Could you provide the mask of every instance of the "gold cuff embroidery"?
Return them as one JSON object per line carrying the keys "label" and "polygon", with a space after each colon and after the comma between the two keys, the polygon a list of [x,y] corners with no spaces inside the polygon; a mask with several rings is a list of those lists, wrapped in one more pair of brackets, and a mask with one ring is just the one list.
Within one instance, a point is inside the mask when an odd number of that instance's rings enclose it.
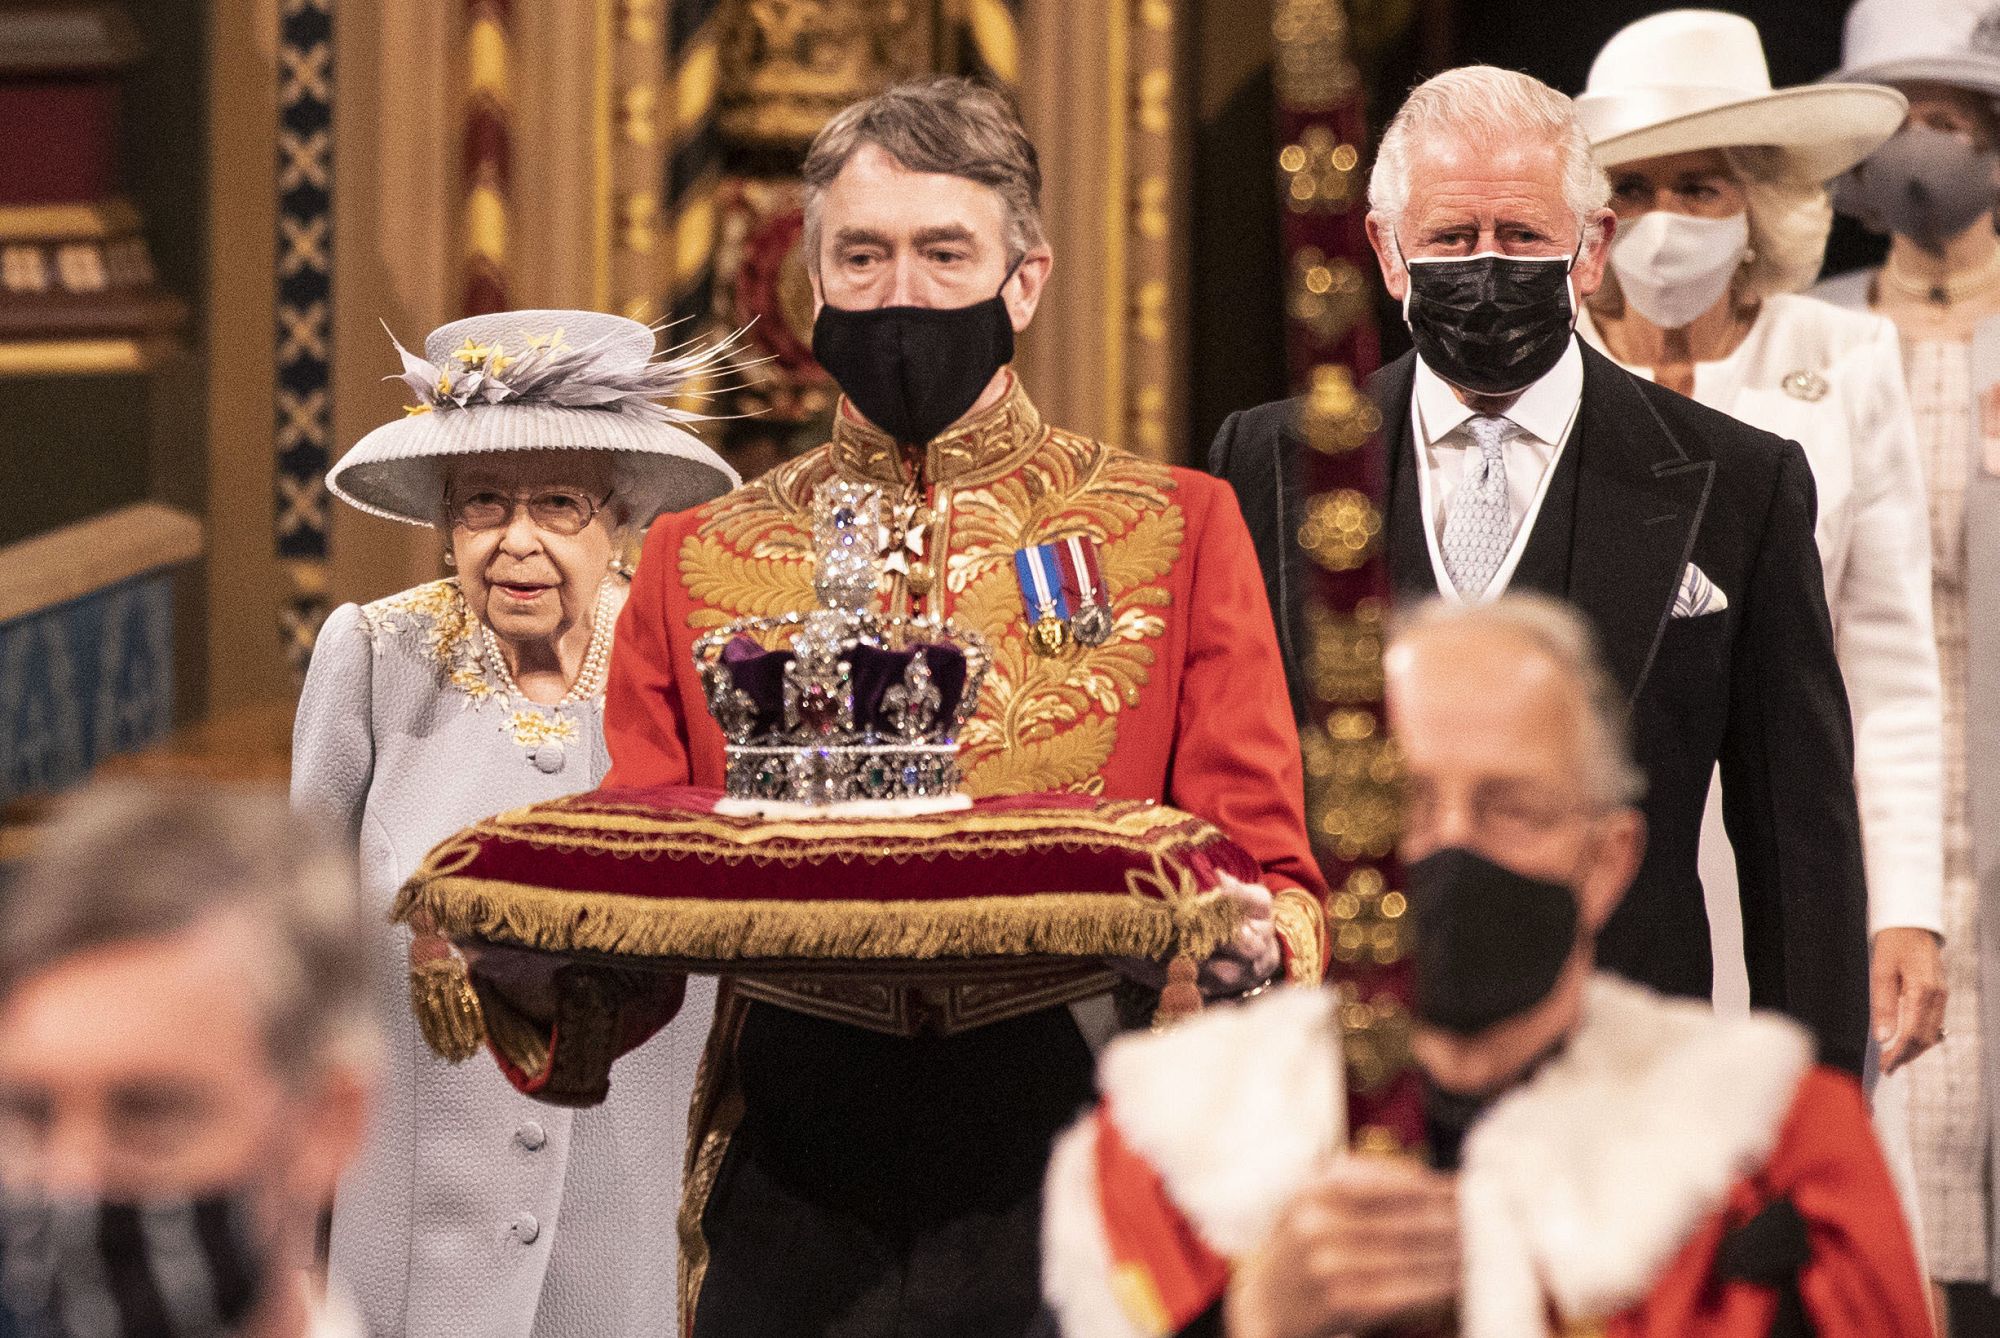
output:
{"label": "gold cuff embroidery", "polygon": [[1281,889],[1274,898],[1273,915],[1275,929],[1287,953],[1287,983],[1315,985],[1324,980],[1326,961],[1326,930],[1324,914],[1317,899],[1302,889],[1292,887]]}

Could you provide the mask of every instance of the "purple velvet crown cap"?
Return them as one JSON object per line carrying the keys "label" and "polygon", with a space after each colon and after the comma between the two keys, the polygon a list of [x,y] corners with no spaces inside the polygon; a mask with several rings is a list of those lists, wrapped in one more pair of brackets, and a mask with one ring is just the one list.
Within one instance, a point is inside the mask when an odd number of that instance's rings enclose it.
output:
{"label": "purple velvet crown cap", "polygon": [[[927,643],[899,651],[866,645],[853,645],[846,655],[852,671],[855,727],[859,732],[890,736],[895,732],[883,709],[884,695],[891,686],[901,683],[914,654],[924,654],[941,702],[936,716],[941,724],[951,721],[964,692],[967,675],[966,657],[960,649],[946,644]],[[766,650],[748,635],[735,636],[721,649],[720,661],[734,686],[749,696],[755,708],[754,736],[766,736],[781,728],[783,721],[783,688],[785,669],[793,657],[791,650]]]}

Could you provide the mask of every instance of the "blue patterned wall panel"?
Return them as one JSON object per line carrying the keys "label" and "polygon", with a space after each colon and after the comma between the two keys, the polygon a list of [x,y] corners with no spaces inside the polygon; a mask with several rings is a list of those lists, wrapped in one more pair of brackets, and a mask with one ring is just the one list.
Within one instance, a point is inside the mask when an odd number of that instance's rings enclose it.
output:
{"label": "blue patterned wall panel", "polygon": [[62,788],[83,779],[100,759],[143,747],[165,736],[172,722],[172,592],[170,571],[161,570],[110,586],[79,599],[0,624],[0,801]]}

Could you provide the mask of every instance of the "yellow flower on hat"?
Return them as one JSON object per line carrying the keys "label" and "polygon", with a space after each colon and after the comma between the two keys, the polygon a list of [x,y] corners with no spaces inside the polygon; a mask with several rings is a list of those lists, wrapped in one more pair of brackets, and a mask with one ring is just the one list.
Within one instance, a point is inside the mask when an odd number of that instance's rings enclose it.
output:
{"label": "yellow flower on hat", "polygon": [[498,346],[477,344],[468,336],[460,348],[452,354],[452,359],[467,368],[476,368],[487,362],[500,351]]}

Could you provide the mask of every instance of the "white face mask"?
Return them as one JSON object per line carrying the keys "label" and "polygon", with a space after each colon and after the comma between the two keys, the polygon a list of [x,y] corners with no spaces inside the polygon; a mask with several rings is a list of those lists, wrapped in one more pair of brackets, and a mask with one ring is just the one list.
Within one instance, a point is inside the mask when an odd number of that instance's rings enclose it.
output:
{"label": "white face mask", "polygon": [[1681,329],[1715,305],[1723,297],[1748,248],[1749,234],[1746,212],[1719,219],[1702,218],[1656,209],[1616,232],[1609,260],[1625,300],[1637,314],[1661,329]]}

